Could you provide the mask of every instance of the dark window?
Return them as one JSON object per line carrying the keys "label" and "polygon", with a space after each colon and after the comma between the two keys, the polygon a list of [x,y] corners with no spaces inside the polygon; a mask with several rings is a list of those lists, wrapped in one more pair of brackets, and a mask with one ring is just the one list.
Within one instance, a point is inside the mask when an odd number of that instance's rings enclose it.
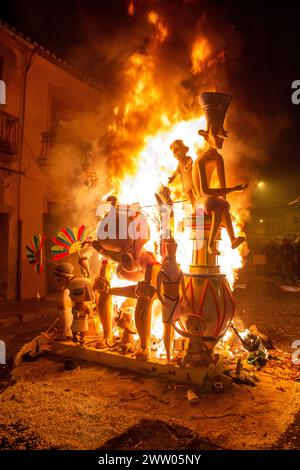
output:
{"label": "dark window", "polygon": [[14,155],[18,154],[19,127],[19,120],[17,117],[3,111],[0,111],[0,152],[10,155]]}

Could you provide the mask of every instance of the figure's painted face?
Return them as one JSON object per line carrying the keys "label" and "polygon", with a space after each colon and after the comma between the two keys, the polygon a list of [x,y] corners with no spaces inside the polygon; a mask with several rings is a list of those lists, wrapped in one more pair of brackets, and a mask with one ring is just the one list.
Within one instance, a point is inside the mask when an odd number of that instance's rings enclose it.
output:
{"label": "figure's painted face", "polygon": [[63,277],[59,276],[55,276],[55,285],[56,289],[61,290],[59,289],[64,289],[66,287],[67,283],[67,279]]}
{"label": "figure's painted face", "polygon": [[187,149],[184,147],[175,147],[173,150],[174,157],[179,161],[183,159],[186,155],[187,153]]}

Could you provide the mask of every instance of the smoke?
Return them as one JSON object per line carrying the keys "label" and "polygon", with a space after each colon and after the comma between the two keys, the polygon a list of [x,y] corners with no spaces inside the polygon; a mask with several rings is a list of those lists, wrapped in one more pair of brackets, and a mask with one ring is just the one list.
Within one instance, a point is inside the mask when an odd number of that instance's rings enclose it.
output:
{"label": "smoke", "polygon": [[[80,223],[93,221],[94,211],[102,196],[110,191],[118,192],[119,185],[126,174],[135,172],[141,151],[145,144],[145,137],[159,133],[180,120],[194,119],[202,114],[199,102],[199,94],[204,91],[218,91],[232,94],[234,98],[229,110],[225,127],[230,133],[223,152],[228,185],[249,181],[250,189],[232,197],[232,206],[246,220],[251,203],[251,196],[260,168],[270,157],[270,149],[274,142],[274,137],[287,125],[284,117],[274,119],[271,124],[263,109],[259,111],[253,107],[255,90],[246,87],[238,80],[242,75],[239,60],[245,45],[243,35],[234,28],[221,7],[212,6],[207,2],[188,0],[167,2],[163,1],[131,1],[118,3],[119,17],[107,12],[109,19],[94,12],[87,13],[83,6],[78,6],[81,19],[81,40],[69,50],[66,59],[93,75],[101,85],[98,110],[93,113],[77,113],[73,120],[60,122],[58,143],[54,149],[52,169],[69,175],[70,185],[55,188],[64,207],[73,213],[74,219],[78,218]],[[83,141],[87,148],[82,148]]]}

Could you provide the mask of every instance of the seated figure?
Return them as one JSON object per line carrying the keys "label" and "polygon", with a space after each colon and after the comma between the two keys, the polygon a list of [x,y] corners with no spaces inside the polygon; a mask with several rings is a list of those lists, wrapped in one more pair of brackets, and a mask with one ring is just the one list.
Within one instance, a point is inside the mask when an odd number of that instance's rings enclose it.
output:
{"label": "seated figure", "polygon": [[[209,146],[208,150],[199,156],[195,162],[193,168],[193,184],[198,202],[204,195],[204,208],[207,214],[212,216],[212,223],[208,246],[208,253],[215,255],[220,254],[215,245],[215,238],[222,222],[225,226],[231,241],[231,245],[233,249],[237,248],[241,243],[245,241],[245,237],[236,237],[234,231],[230,211],[230,205],[226,199],[226,195],[235,191],[240,191],[246,188],[249,184],[242,184],[232,187],[227,187],[226,184],[224,162],[222,155],[217,151],[222,147],[227,134],[223,127],[226,112],[231,101],[231,96],[220,93],[208,92],[202,94],[200,100],[207,122],[207,131],[199,130],[198,134],[204,137]],[[211,188],[211,179],[215,170],[217,173],[219,187],[215,188]]]}

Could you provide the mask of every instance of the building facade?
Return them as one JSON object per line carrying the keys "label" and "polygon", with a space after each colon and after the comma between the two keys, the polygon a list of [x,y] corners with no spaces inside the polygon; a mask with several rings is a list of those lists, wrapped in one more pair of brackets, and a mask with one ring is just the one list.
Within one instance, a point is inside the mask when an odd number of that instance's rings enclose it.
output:
{"label": "building facade", "polygon": [[59,121],[71,119],[76,112],[94,111],[99,103],[99,90],[97,84],[74,70],[61,60],[5,24],[0,24],[0,78],[6,85],[6,103],[0,105],[0,298],[8,300],[15,299],[27,299],[36,297],[37,293],[42,296],[47,295],[47,272],[38,275],[27,261],[25,246],[35,234],[47,233],[52,208],[57,203],[51,194],[51,184],[43,167],[55,128]]}

